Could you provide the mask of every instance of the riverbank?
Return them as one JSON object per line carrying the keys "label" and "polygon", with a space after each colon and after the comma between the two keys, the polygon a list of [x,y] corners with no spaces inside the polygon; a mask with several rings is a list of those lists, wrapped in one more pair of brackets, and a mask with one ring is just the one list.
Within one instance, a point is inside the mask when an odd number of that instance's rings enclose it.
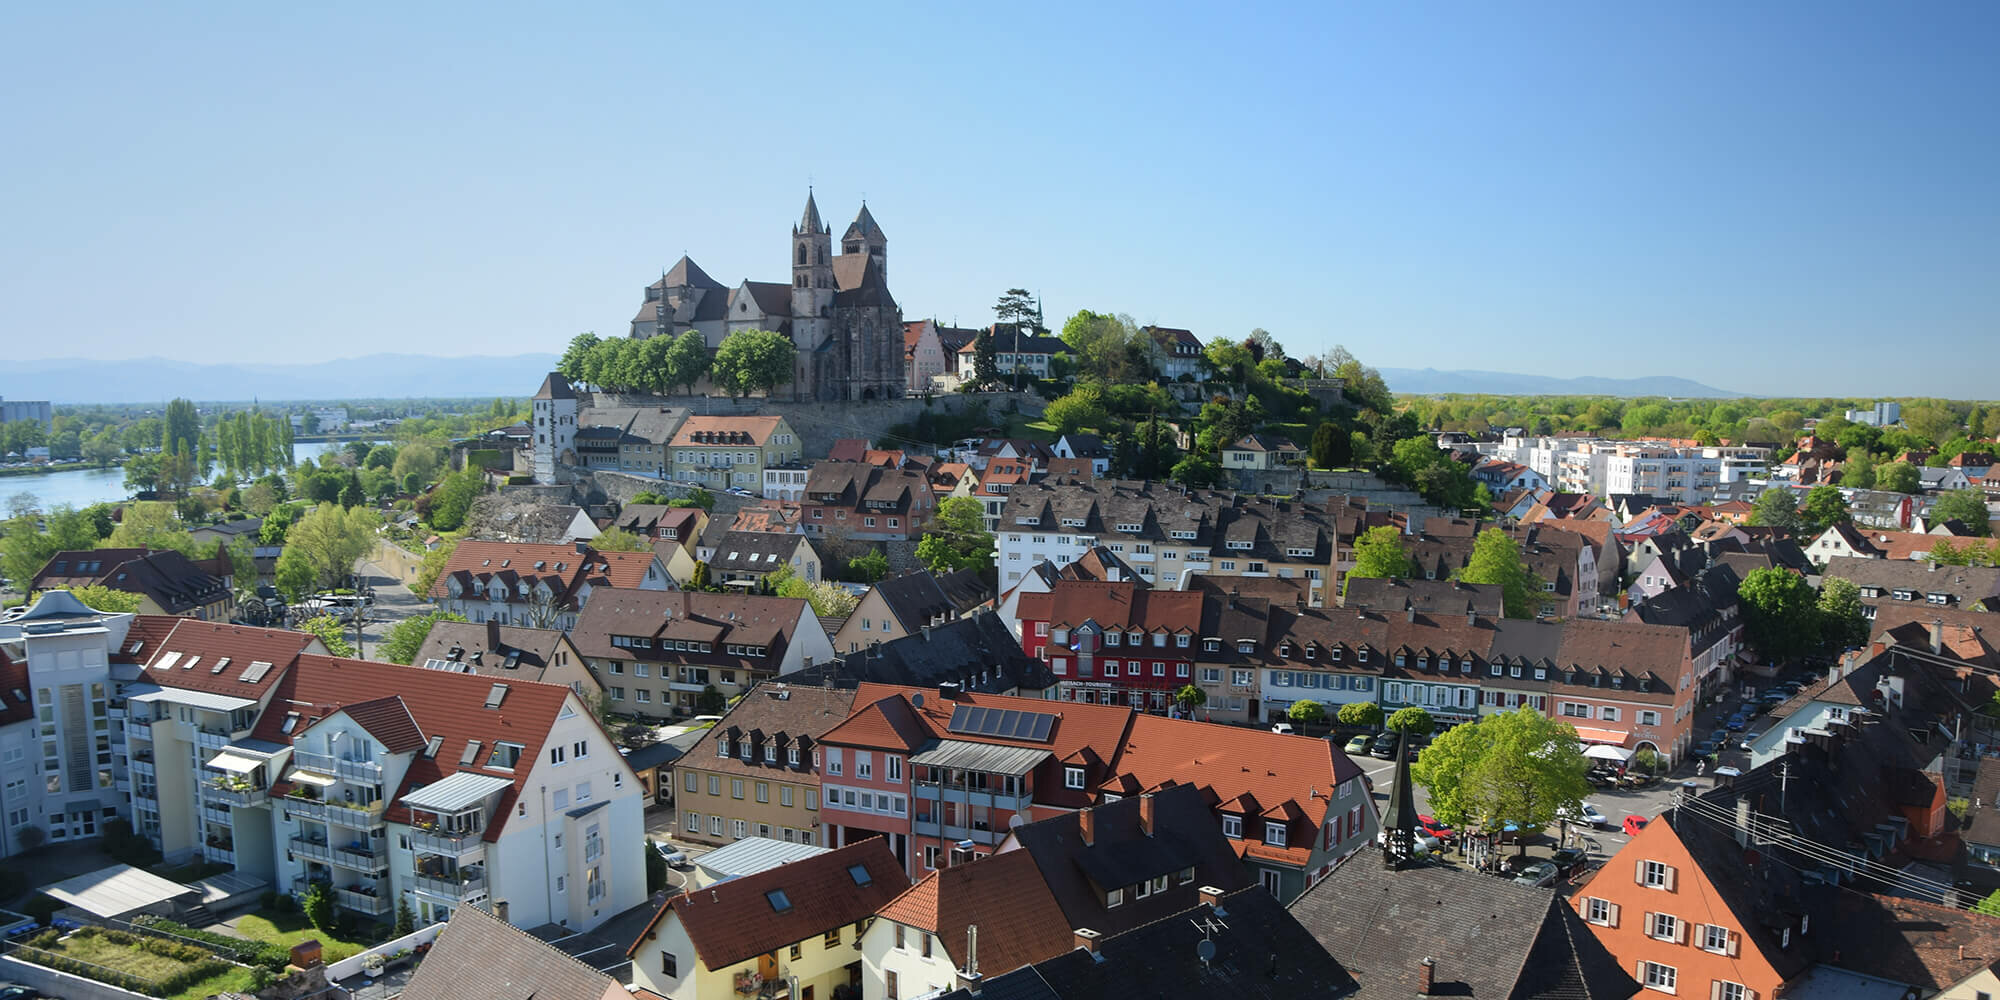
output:
{"label": "riverbank", "polygon": [[106,471],[123,466],[123,460],[104,467],[100,467],[88,462],[72,462],[0,468],[0,478],[15,476],[28,476],[68,472],[98,470]]}

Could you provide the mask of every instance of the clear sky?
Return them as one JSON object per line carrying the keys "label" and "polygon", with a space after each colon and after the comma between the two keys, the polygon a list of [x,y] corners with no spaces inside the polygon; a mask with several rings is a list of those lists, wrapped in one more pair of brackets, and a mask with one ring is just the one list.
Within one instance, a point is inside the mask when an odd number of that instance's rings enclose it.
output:
{"label": "clear sky", "polygon": [[2000,5],[1992,1],[1583,3],[897,5],[601,4],[0,4],[0,335],[7,356],[310,360],[392,351],[469,355],[556,351],[577,331],[623,334],[646,285],[685,251],[719,281],[788,280],[787,241],[810,181],[837,236],[865,197],[889,238],[891,286],[906,315],[983,325],[999,292],[1017,284],[1041,293],[1054,320],[1086,307],[1230,338],[1267,327],[1296,355],[1343,343],[1369,364],[1587,375],[1676,375],[1763,394],[1928,394],[1991,398],[2000,318]]}

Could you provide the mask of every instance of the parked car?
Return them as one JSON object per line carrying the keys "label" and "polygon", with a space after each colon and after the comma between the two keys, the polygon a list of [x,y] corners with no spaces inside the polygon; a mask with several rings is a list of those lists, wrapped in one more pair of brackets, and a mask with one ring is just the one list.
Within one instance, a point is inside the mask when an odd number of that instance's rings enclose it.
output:
{"label": "parked car", "polygon": [[1558,869],[1560,875],[1567,877],[1585,865],[1588,857],[1587,852],[1576,848],[1564,848],[1553,853],[1549,861]]}
{"label": "parked car", "polygon": [[1718,749],[1715,743],[1708,741],[1702,741],[1693,745],[1690,753],[1696,758],[1706,758],[1714,756]]}
{"label": "parked car", "polygon": [[656,844],[656,849],[669,866],[675,868],[685,868],[689,866],[690,860],[685,852],[670,848],[667,844]]}
{"label": "parked car", "polygon": [[1726,724],[1727,730],[1731,733],[1739,732],[1746,728],[1749,718],[1747,711],[1740,711],[1730,717]]}
{"label": "parked car", "polygon": [[1272,724],[1270,728],[1270,732],[1284,734],[1292,734],[1296,732],[1293,726],[1288,722],[1280,721]]}
{"label": "parked car", "polygon": [[31,987],[13,984],[0,984],[0,1000],[40,1000],[45,996]]}
{"label": "parked car", "polygon": [[1350,755],[1363,754],[1368,753],[1372,739],[1367,733],[1355,736],[1348,740],[1344,748],[1344,752]]}
{"label": "parked car", "polygon": [[1649,821],[1646,817],[1635,815],[1629,815],[1624,819],[1622,828],[1624,833],[1628,835],[1636,835],[1642,831]]}
{"label": "parked car", "polygon": [[1738,749],[1747,752],[1751,750],[1754,743],[1765,735],[1765,731],[1760,730],[1756,731],[1748,731],[1743,734],[1736,744]]}
{"label": "parked car", "polygon": [[1574,823],[1600,828],[1609,825],[1608,817],[1592,803],[1583,802],[1574,810],[1565,809],[1558,812],[1558,818]]}
{"label": "parked car", "polygon": [[1536,861],[1526,866],[1514,879],[1515,884],[1538,888],[1552,886],[1560,873],[1556,865],[1548,861]]}
{"label": "parked car", "polygon": [[1419,814],[1417,818],[1420,829],[1441,841],[1453,839],[1455,832],[1450,827],[1439,822],[1432,816],[1425,814]]}
{"label": "parked car", "polygon": [[1374,757],[1387,760],[1393,759],[1398,739],[1398,735],[1392,732],[1385,732],[1376,736],[1371,744],[1369,753]]}

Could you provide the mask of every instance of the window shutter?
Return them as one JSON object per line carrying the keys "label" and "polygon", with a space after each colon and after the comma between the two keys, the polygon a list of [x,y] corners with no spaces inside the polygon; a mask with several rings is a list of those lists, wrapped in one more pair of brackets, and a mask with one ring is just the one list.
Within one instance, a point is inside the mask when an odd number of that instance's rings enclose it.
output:
{"label": "window shutter", "polygon": [[1710,1000],[1721,1000],[1721,996],[1722,984],[1720,980],[1711,980],[1711,996]]}
{"label": "window shutter", "polygon": [[1645,862],[1643,859],[1635,861],[1635,882],[1641,885],[1645,885]]}
{"label": "window shutter", "polygon": [[1727,936],[1727,952],[1730,957],[1734,958],[1738,956],[1741,935],[1735,932],[1730,932]]}
{"label": "window shutter", "polygon": [[1620,907],[1615,902],[1608,905],[1608,926],[1615,928],[1619,925],[1619,919]]}
{"label": "window shutter", "polygon": [[1665,871],[1665,889],[1671,892],[1676,889],[1677,881],[1677,868],[1670,866],[1663,866]]}
{"label": "window shutter", "polygon": [[1676,920],[1676,944],[1683,944],[1687,943],[1690,929],[1688,921],[1684,920]]}

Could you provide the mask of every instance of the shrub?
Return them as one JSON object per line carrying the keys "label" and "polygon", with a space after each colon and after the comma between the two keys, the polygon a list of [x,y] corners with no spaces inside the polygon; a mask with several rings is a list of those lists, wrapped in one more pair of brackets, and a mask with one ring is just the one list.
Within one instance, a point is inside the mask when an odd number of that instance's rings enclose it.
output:
{"label": "shrub", "polygon": [[26,939],[25,943],[31,947],[46,949],[55,945],[61,936],[61,931],[52,927],[45,929]]}

